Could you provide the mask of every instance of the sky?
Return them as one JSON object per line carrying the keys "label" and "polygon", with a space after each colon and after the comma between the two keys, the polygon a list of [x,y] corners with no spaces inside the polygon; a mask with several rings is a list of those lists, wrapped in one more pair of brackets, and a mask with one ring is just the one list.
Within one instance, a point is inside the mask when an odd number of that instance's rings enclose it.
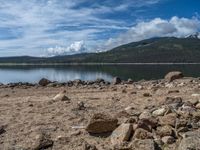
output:
{"label": "sky", "polygon": [[0,0],[0,57],[29,55],[27,56],[40,56],[45,57],[59,55],[69,55],[79,53],[104,51],[109,50],[117,46],[124,44],[154,37],[172,37],[185,37],[196,32],[200,32],[200,0]]}

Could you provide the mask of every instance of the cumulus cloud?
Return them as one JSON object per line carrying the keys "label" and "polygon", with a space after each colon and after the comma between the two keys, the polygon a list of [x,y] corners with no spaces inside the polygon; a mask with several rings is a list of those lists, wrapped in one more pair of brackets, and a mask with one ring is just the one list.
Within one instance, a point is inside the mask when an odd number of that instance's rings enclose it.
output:
{"label": "cumulus cloud", "polygon": [[85,46],[84,41],[77,41],[71,44],[71,45],[67,47],[63,47],[59,46],[48,48],[47,51],[50,56],[60,55],[64,55],[75,54],[80,53],[87,52],[87,50]]}
{"label": "cumulus cloud", "polygon": [[148,21],[144,22],[146,21],[139,22],[134,26],[129,29],[126,33],[121,34],[116,38],[110,38],[105,44],[107,49],[112,48],[119,45],[124,44],[131,42],[138,41],[154,37],[185,37],[189,35],[199,31],[200,29],[200,20],[197,18],[190,18],[192,19],[184,18],[180,18],[176,16],[175,16],[168,20],[167,20],[159,18],[156,18],[152,20]]}

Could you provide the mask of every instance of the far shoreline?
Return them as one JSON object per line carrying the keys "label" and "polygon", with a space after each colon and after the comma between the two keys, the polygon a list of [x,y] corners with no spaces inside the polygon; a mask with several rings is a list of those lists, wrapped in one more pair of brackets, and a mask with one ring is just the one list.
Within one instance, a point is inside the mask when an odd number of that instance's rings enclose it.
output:
{"label": "far shoreline", "polygon": [[96,66],[94,65],[200,65],[200,63],[39,63],[41,64],[37,63],[0,63],[0,66],[76,66],[80,65],[81,66],[92,65]]}

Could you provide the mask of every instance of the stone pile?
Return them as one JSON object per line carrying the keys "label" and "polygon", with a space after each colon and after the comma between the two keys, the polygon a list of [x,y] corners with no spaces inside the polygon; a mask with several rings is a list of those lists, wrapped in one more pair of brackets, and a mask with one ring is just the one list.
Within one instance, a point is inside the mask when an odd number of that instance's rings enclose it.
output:
{"label": "stone pile", "polygon": [[[144,111],[141,113],[136,115],[131,118],[127,118],[127,121],[117,126],[117,119],[110,116],[106,114],[95,114],[91,119],[86,129],[90,133],[94,133],[99,134],[107,132],[112,132],[110,138],[112,146],[114,150],[148,150],[165,149],[169,148],[173,149],[184,150],[193,149],[198,150],[200,147],[200,111],[199,107],[200,103],[199,101],[193,102],[195,101],[189,102],[191,101],[183,102],[180,97],[167,97],[163,103],[160,107],[154,108],[152,110]],[[125,111],[129,112],[129,107]]]}

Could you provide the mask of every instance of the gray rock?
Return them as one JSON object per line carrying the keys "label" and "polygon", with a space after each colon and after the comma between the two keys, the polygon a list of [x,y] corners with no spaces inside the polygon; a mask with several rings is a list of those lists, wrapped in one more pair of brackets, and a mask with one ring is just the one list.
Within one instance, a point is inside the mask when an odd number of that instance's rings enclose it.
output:
{"label": "gray rock", "polygon": [[178,150],[200,150],[200,130],[196,131],[192,132],[194,131],[189,132],[186,132],[183,136],[183,138],[179,145]]}
{"label": "gray rock", "polygon": [[179,79],[184,77],[183,73],[178,71],[172,71],[174,72],[169,72],[165,77],[165,79],[169,81],[170,82],[172,82],[174,80]]}
{"label": "gray rock", "polygon": [[129,140],[131,135],[132,135],[133,129],[132,125],[129,123],[125,123],[127,124],[121,124],[118,128],[114,130],[111,136],[111,142],[113,146],[118,145],[120,145],[124,142]]}
{"label": "gray rock", "polygon": [[150,132],[148,132],[148,131],[141,128],[137,128],[139,129],[136,129],[134,134],[134,138],[139,139],[152,139],[153,138],[153,134]]}
{"label": "gray rock", "polygon": [[43,78],[39,81],[39,83],[38,84],[42,86],[47,86],[50,82],[51,84],[51,81],[47,79]]}
{"label": "gray rock", "polygon": [[162,138],[162,142],[166,144],[171,144],[175,142],[175,138],[171,136],[165,136]]}
{"label": "gray rock", "polygon": [[133,140],[131,143],[131,148],[134,150],[156,150],[156,146],[155,142],[151,139],[146,139],[144,140]]}

